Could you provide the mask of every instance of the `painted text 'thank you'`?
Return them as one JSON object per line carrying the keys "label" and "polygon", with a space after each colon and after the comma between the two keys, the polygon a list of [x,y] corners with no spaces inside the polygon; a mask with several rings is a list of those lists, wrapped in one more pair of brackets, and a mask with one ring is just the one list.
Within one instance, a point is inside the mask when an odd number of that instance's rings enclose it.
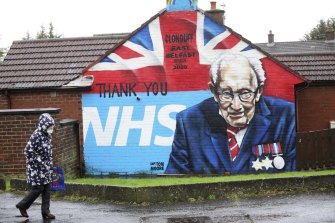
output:
{"label": "painted text 'thank you'", "polygon": [[[133,96],[137,96],[136,90],[137,84],[137,83],[98,83],[95,85],[99,87],[99,89],[100,97],[109,98],[127,96],[125,97]],[[164,96],[167,95],[168,89],[168,87],[167,82],[155,82],[145,83],[144,81],[143,85],[146,91],[147,95],[148,96],[152,94],[155,95],[155,96],[159,94]]]}

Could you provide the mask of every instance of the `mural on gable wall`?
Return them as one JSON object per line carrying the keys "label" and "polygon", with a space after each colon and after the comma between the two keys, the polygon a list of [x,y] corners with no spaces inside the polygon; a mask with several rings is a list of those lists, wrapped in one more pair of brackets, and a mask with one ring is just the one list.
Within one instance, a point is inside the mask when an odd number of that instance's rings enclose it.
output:
{"label": "mural on gable wall", "polygon": [[170,174],[185,173],[208,174],[270,172],[289,171],[295,169],[295,124],[294,101],[294,84],[304,81],[277,64],[234,34],[227,28],[219,25],[197,10],[164,12],[129,38],[127,41],[90,68],[85,74],[95,76],[93,88],[88,94],[82,94],[84,142],[84,155],[87,174],[135,174],[139,173],[156,174],[166,173]]}

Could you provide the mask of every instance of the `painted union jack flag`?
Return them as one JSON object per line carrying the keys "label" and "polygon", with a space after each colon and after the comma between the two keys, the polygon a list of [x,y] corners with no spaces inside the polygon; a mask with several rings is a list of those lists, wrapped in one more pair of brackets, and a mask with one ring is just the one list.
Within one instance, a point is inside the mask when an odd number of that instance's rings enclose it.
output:
{"label": "painted union jack flag", "polygon": [[[156,18],[147,25],[141,28],[136,34],[132,36],[122,45],[98,63],[89,69],[88,74],[93,74],[96,81],[100,82],[108,79],[113,79],[113,82],[127,82],[131,81],[138,82],[157,81],[169,83],[169,91],[182,91],[207,90],[209,67],[210,65],[223,51],[228,50],[238,52],[246,56],[261,59],[264,68],[267,73],[267,81],[272,82],[271,76],[275,76],[279,73],[288,72],[278,66],[273,67],[273,61],[269,60],[264,54],[242,39],[228,28],[218,24],[205,15],[198,11],[182,11],[180,12],[167,12],[162,14]],[[283,80],[278,82],[278,78],[274,84],[285,86],[283,89],[287,89],[287,82],[293,80]],[[288,95],[284,92],[279,92],[284,99],[293,100],[293,94]],[[99,91],[94,87],[93,92]],[[186,81],[192,79],[191,84]],[[268,88],[265,88],[265,94]],[[137,89],[143,91],[146,89]]]}

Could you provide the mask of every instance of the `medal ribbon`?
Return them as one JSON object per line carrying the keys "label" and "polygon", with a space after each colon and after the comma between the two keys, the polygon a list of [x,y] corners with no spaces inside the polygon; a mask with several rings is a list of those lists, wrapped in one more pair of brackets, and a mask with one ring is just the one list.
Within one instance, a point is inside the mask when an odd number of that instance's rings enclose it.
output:
{"label": "medal ribbon", "polygon": [[261,144],[257,145],[254,147],[254,151],[257,157],[259,157],[263,155],[264,154],[266,156],[271,155],[275,156],[279,154],[282,154],[282,148],[280,142],[275,142],[277,143]]}

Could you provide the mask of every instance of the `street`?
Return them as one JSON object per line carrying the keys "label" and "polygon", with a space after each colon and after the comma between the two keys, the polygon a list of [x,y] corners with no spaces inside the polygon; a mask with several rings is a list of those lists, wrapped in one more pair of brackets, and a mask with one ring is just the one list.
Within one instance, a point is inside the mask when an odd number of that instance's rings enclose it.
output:
{"label": "street", "polygon": [[28,219],[21,217],[14,205],[24,196],[2,191],[0,194],[0,223],[27,222],[71,222],[76,223],[97,222],[134,223],[132,222],[143,223],[207,223],[230,222],[272,222],[293,223],[335,222],[335,192],[311,193],[306,193],[297,195],[253,198],[247,199],[239,199],[215,201],[210,201],[195,203],[162,204],[146,205],[105,204],[101,203],[97,204],[93,204],[85,202],[75,202],[59,200],[51,200],[51,212],[56,215],[56,220],[43,221],[40,212],[40,208],[41,200],[37,200],[28,211],[29,217]]}

